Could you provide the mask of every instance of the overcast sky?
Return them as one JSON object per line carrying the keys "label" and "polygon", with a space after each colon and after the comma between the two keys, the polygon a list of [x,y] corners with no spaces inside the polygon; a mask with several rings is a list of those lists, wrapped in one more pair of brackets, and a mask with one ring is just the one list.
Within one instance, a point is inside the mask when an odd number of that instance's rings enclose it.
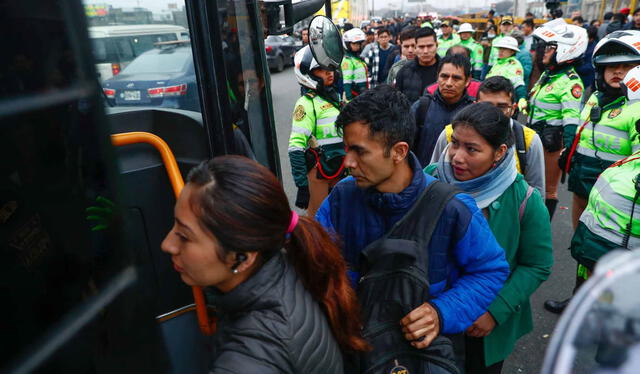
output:
{"label": "overcast sky", "polygon": [[[143,7],[155,11],[166,9],[168,4],[177,4],[180,9],[184,4],[184,0],[83,0],[87,4],[108,4],[117,7]],[[451,0],[443,1],[425,0],[425,3],[437,7],[444,4],[447,8],[460,7],[468,5],[471,7],[488,7],[490,3],[498,2],[500,0]],[[375,0],[375,8],[385,7],[390,3],[395,3],[399,6],[401,1],[405,1],[406,5],[408,0]],[[414,5],[418,3],[410,3]]]}

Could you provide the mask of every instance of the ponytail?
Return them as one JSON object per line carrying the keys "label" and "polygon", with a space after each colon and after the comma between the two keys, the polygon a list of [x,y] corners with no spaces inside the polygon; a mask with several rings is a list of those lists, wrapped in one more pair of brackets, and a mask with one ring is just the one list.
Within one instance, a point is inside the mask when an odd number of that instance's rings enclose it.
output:
{"label": "ponytail", "polygon": [[327,317],[334,336],[341,347],[347,352],[366,351],[371,348],[361,335],[360,310],[355,293],[347,276],[347,266],[339,248],[320,224],[314,220],[307,217],[300,217],[298,224],[293,231],[290,240],[285,246],[289,259],[294,266],[305,287],[320,304]]}

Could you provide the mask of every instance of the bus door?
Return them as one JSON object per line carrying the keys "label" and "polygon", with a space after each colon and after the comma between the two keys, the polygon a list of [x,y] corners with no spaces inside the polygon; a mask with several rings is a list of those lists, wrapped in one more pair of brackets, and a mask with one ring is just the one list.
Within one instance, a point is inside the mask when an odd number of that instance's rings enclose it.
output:
{"label": "bus door", "polygon": [[[0,370],[11,373],[46,372],[191,372],[175,365],[166,339],[174,336],[158,329],[157,317],[164,324],[168,316],[180,315],[180,309],[193,303],[192,290],[184,285],[171,267],[170,258],[159,250],[161,240],[171,227],[175,199],[161,155],[149,144],[136,144],[114,148],[110,143],[113,134],[141,131],[159,136],[173,152],[183,179],[196,163],[217,155],[236,153],[252,157],[279,175],[279,163],[263,41],[266,32],[284,32],[292,28],[294,21],[312,15],[322,4],[315,0],[297,3],[277,2],[191,0],[162,10],[156,1],[138,1],[140,6],[130,11],[121,7],[121,1],[101,1],[101,11],[78,0],[26,1],[5,3],[1,17],[8,34],[3,45],[6,64],[0,64],[0,249],[2,255],[0,285],[4,302],[0,317],[0,338],[5,349],[0,354]],[[170,14],[174,23],[188,28],[191,42],[161,43],[137,57],[117,76],[98,82],[88,27],[108,23],[154,21],[156,15]]]}

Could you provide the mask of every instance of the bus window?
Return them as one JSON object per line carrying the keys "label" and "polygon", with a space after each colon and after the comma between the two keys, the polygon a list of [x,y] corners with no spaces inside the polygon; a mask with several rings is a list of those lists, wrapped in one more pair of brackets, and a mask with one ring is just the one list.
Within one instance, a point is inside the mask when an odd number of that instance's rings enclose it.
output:
{"label": "bus window", "polygon": [[[110,107],[134,108],[151,107],[178,109],[200,112],[201,108],[191,48],[184,0],[168,4],[150,0],[139,0],[136,8],[124,8],[121,1],[113,0],[100,0],[101,13],[87,11],[90,36],[93,42],[96,65],[104,95],[106,105]],[[93,0],[84,0],[87,9],[93,9]],[[162,24],[155,23],[154,19],[162,19]]]}

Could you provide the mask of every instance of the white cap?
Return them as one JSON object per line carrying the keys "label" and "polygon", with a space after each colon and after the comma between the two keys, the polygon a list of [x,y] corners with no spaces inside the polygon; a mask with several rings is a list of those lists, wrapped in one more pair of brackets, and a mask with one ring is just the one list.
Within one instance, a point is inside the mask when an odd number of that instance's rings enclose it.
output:
{"label": "white cap", "polygon": [[505,36],[500,39],[492,44],[493,47],[510,49],[515,51],[517,52],[519,51],[518,44],[515,38],[514,38],[510,36]]}
{"label": "white cap", "polygon": [[458,30],[458,33],[470,32],[474,32],[475,31],[470,23],[465,23],[461,24]]}

